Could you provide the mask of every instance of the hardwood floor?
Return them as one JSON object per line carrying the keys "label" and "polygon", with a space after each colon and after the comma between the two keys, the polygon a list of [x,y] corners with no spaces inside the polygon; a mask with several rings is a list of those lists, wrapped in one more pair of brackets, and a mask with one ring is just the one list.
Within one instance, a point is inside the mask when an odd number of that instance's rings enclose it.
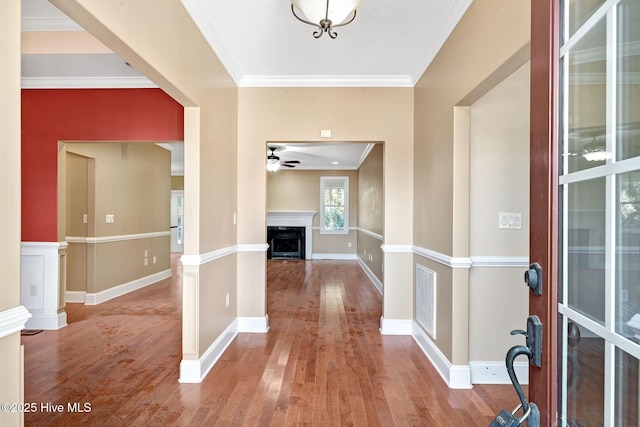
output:
{"label": "hardwood floor", "polygon": [[[381,297],[354,261],[288,261],[269,260],[268,265],[268,309],[271,330],[266,334],[239,334],[201,384],[179,384],[178,380],[181,355],[181,284],[178,264],[173,278],[97,306],[67,304],[69,326],[58,331],[44,331],[36,335],[21,337],[25,347],[25,402],[35,402],[39,411],[25,414],[26,426],[143,426],[277,426],[292,425],[338,426],[486,426],[501,408],[513,408],[518,400],[511,386],[476,386],[471,390],[449,390],[412,338],[405,336],[382,336],[378,330],[381,312]],[[69,413],[68,403],[90,404],[90,412]],[[62,413],[42,411],[41,405],[48,402],[65,407]]]}

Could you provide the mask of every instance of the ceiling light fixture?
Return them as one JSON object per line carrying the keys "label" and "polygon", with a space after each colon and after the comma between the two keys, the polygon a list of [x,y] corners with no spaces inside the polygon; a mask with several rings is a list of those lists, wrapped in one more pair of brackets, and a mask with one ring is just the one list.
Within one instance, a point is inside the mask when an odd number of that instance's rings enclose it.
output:
{"label": "ceiling light fixture", "polygon": [[[362,0],[327,0],[323,1],[317,0],[291,0],[291,9],[294,16],[303,23],[318,27],[318,30],[313,33],[314,38],[320,38],[325,31],[333,40],[337,37],[337,33],[332,29],[352,23],[356,16],[356,10]],[[296,14],[296,9],[302,13],[306,19],[302,18]]]}

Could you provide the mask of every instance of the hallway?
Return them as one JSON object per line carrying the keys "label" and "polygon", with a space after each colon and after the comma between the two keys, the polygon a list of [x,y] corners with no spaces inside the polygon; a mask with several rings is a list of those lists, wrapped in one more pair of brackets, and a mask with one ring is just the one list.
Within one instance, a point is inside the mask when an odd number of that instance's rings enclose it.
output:
{"label": "hallway", "polygon": [[[38,410],[24,415],[26,426],[88,426],[177,425],[265,426],[302,425],[333,426],[341,425],[382,426],[486,426],[499,409],[514,407],[517,397],[510,386],[474,386],[474,390],[449,390],[410,336],[382,336],[378,330],[381,312],[381,297],[354,261],[268,261],[268,309],[271,330],[266,334],[239,334],[201,384],[179,384],[178,379],[181,354],[181,288],[178,255],[172,257],[173,277],[138,291],[96,306],[67,304],[69,326],[57,331],[44,331],[36,335],[21,337],[25,347],[25,402],[35,402]],[[63,413],[42,412],[41,403],[63,404]],[[90,404],[90,412],[70,413],[68,404]]]}

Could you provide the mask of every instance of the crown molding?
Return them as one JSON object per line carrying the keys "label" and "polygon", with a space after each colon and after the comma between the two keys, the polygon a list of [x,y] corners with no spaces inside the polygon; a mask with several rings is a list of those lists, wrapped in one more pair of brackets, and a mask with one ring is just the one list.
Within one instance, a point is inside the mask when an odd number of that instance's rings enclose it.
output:
{"label": "crown molding", "polygon": [[216,31],[206,11],[202,6],[200,0],[180,0],[187,12],[201,32],[204,37],[211,47],[222,64],[236,84],[240,86],[239,82],[242,80],[242,75],[237,64],[233,59],[231,55]]}
{"label": "crown molding", "polygon": [[433,38],[429,42],[427,47],[417,63],[411,76],[411,86],[415,86],[431,63],[471,4],[473,0],[454,0],[451,5],[445,17],[436,31]]}
{"label": "crown molding", "polygon": [[145,77],[120,77],[22,77],[20,86],[24,89],[61,89],[84,88],[156,88],[158,86]]}

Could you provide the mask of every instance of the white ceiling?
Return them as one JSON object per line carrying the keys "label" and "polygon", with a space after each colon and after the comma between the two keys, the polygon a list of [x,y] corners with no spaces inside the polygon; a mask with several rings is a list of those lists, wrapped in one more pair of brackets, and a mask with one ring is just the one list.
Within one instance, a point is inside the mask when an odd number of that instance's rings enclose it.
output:
{"label": "white ceiling", "polygon": [[[225,1],[221,0],[180,0],[239,87],[302,87],[411,87],[416,83],[473,0],[363,0],[353,23],[337,29],[338,37],[332,40],[326,34],[316,40],[312,34],[315,28],[299,21],[292,15],[290,0]],[[154,87],[152,83],[115,54],[26,54],[22,55],[22,84],[24,88],[43,88]],[[278,144],[283,159],[293,152],[301,162],[297,169],[353,168],[358,166],[369,144],[342,144],[322,142],[292,145]],[[22,31],[79,31],[83,29],[46,0],[22,0]],[[170,147],[179,158],[182,145]],[[332,165],[337,160],[341,166]]]}

